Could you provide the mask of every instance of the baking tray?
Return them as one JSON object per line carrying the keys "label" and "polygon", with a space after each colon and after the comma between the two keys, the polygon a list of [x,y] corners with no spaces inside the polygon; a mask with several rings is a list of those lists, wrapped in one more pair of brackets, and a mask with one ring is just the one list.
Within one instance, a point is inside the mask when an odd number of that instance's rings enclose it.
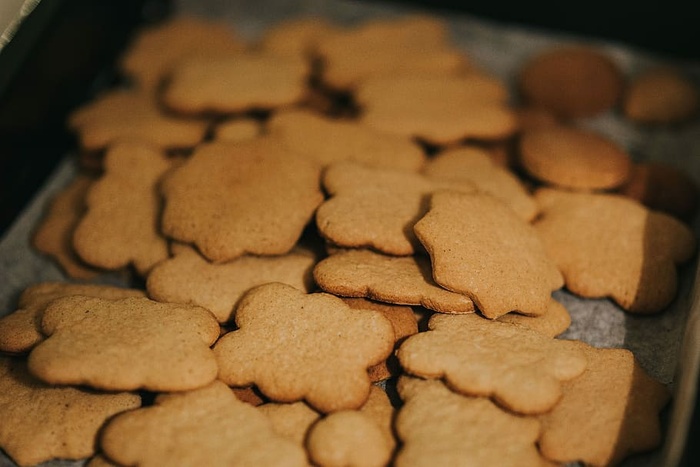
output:
{"label": "baking tray", "polygon": [[[582,300],[562,290],[554,294],[569,310],[573,319],[572,327],[561,337],[583,340],[600,347],[623,347],[631,349],[647,372],[674,390],[674,402],[664,415],[666,436],[664,446],[649,454],[630,458],[625,466],[691,465],[685,446],[696,402],[700,361],[700,310],[697,259],[682,267],[678,298],[667,311],[654,316],[638,317],[624,313],[607,300]],[[473,61],[511,85],[516,72],[526,57],[551,46],[572,41],[587,42],[600,48],[612,56],[626,73],[632,74],[651,65],[669,61],[668,57],[656,55],[612,42],[503,25],[467,15],[432,11],[445,19],[450,26],[455,44],[469,54]],[[67,280],[52,262],[31,249],[29,240],[52,196],[70,181],[76,172],[76,155],[71,152],[72,141],[63,139],[58,166],[0,239],[0,315],[11,312],[21,291],[29,285],[42,281]],[[389,18],[408,13],[426,11],[404,5],[318,0],[289,1],[269,0],[242,2],[181,0],[173,2],[173,10],[230,22],[242,36],[253,39],[269,26],[281,20],[304,15],[323,16],[342,24],[353,24],[372,18]],[[582,125],[595,129],[624,145],[636,160],[663,161],[681,168],[700,183],[700,122],[673,129],[639,129],[611,113],[598,118],[582,121]],[[170,2],[141,2],[138,6],[156,17],[168,9]],[[673,64],[681,67],[700,84],[700,68],[697,63],[675,60]],[[106,273],[98,281],[115,284],[126,284],[124,276]],[[112,80],[102,73],[87,94],[111,84]],[[1,452],[0,467],[13,465]],[[80,463],[53,461],[46,465],[71,465]],[[697,235],[700,231],[700,223],[696,221],[693,228]]]}

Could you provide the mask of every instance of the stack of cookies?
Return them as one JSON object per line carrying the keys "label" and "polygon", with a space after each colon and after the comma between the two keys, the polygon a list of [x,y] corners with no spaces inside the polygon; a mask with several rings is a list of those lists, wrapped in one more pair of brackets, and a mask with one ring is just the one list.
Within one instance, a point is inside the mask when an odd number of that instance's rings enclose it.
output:
{"label": "stack of cookies", "polygon": [[[649,376],[629,350],[595,348],[586,343],[558,338],[573,319],[552,294],[563,287],[583,298],[608,298],[628,313],[661,313],[677,296],[678,266],[694,257],[697,239],[685,222],[694,215],[697,190],[694,180],[670,166],[635,163],[622,145],[578,125],[579,119],[615,112],[642,125],[682,125],[698,108],[698,90],[674,70],[652,70],[629,83],[614,61],[595,48],[579,45],[549,50],[521,65],[518,96],[453,44],[447,26],[435,17],[407,16],[342,27],[318,18],[301,18],[274,26],[255,42],[245,42],[224,24],[180,16],[136,35],[119,64],[125,80],[75,111],[67,122],[79,139],[81,173],[54,199],[33,239],[34,247],[60,263],[70,282],[32,284],[20,297],[16,311],[0,319],[0,448],[22,466],[54,459],[91,458],[88,465],[315,465],[324,466],[503,465],[616,464],[631,454],[656,448],[662,440],[659,415],[669,398],[669,389]],[[90,284],[102,271],[130,273],[132,289]]]}

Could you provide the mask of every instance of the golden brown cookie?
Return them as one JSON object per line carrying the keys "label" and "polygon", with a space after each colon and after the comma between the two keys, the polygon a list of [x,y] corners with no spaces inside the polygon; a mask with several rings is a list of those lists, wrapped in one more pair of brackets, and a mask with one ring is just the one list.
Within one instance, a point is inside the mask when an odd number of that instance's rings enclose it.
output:
{"label": "golden brown cookie", "polygon": [[320,167],[292,153],[264,137],[244,143],[216,142],[201,146],[182,166],[172,172],[163,182],[161,186],[166,202],[162,220],[162,228],[165,234],[179,241],[195,244],[206,258],[215,262],[229,261],[246,253],[266,255],[287,253],[292,249],[323,197],[320,187]]}
{"label": "golden brown cookie", "polygon": [[434,145],[449,145],[466,139],[487,140],[500,140],[511,136],[517,129],[517,119],[514,113],[505,103],[508,98],[507,87],[497,79],[478,73],[470,73],[463,76],[434,75],[415,75],[383,76],[369,79],[358,89],[356,98],[363,110],[361,117],[362,123],[382,131],[413,137]]}
{"label": "golden brown cookie", "polygon": [[630,156],[623,148],[609,139],[592,131],[563,126],[556,126],[526,131],[521,137],[519,147],[521,165],[530,175],[547,184],[573,190],[604,190],[616,188],[623,184],[629,176],[631,165]]}
{"label": "golden brown cookie", "polygon": [[580,461],[590,466],[616,465],[629,455],[653,449],[661,443],[661,431],[659,413],[669,400],[670,393],[663,385],[649,376],[637,362],[633,354],[625,349],[597,349],[582,343],[581,347],[587,357],[588,363],[586,371],[578,378],[563,384],[563,396],[558,404],[548,413],[541,416],[542,432],[539,443],[542,454],[553,461],[564,463]]}
{"label": "golden brown cookie", "polygon": [[328,241],[338,246],[352,248],[371,248],[390,255],[410,255],[422,249],[413,232],[413,225],[426,213],[429,194],[438,189],[449,189],[467,192],[474,192],[474,185],[467,181],[449,181],[432,180],[423,175],[405,171],[372,169],[350,162],[332,164],[323,174],[323,185],[330,198],[319,207],[316,214],[316,224],[320,234]]}
{"label": "golden brown cookie", "polygon": [[0,411],[2,415],[0,426],[0,448],[21,466],[35,465],[55,458],[76,460],[94,455],[98,430],[107,419],[118,413],[140,407],[141,399],[138,395],[129,393],[101,393],[78,388],[50,386],[34,378],[27,372],[25,359],[0,357]]}
{"label": "golden brown cookie", "polygon": [[288,285],[275,283],[260,286],[248,292],[241,300],[235,313],[237,329],[223,336],[213,348],[219,364],[219,378],[228,384],[238,386],[255,384],[262,393],[274,401],[285,402],[304,400],[317,410],[327,412],[359,408],[367,399],[371,384],[366,369],[386,359],[393,349],[394,333],[390,322],[379,312],[372,310],[353,310],[336,297],[320,293],[307,295]]}
{"label": "golden brown cookie", "polygon": [[625,116],[631,120],[644,124],[676,124],[690,120],[697,114],[700,107],[700,92],[695,84],[679,70],[666,66],[660,66],[646,70],[634,77],[627,87],[623,102],[623,111]]}
{"label": "golden brown cookie", "polygon": [[546,311],[543,315],[537,316],[527,316],[516,313],[508,313],[498,318],[498,321],[522,326],[550,337],[555,337],[567,330],[571,323],[571,317],[564,305],[552,298],[549,303]]}
{"label": "golden brown cookie", "polygon": [[[394,331],[395,339],[395,349],[406,337],[418,333],[418,321],[411,307],[393,305],[385,304],[368,300],[361,298],[344,298],[343,301],[353,309],[370,309],[380,311],[391,323]],[[400,368],[395,356],[392,353],[386,361],[369,368],[368,371],[370,378],[373,382],[382,381],[400,373]]]}
{"label": "golden brown cookie", "polygon": [[0,318],[0,352],[15,354],[21,354],[29,352],[33,347],[44,339],[41,329],[41,321],[45,308],[54,300],[58,298],[77,295],[97,297],[107,299],[113,299],[131,297],[144,297],[145,293],[140,290],[93,284],[77,284],[54,282],[44,282],[35,284],[26,288],[20,296],[16,311]]}
{"label": "golden brown cookie", "polygon": [[260,123],[252,119],[234,119],[218,124],[214,130],[214,140],[226,141],[241,142],[250,140],[260,136],[262,130]]}
{"label": "golden brown cookie", "polygon": [[203,139],[207,130],[208,123],[202,120],[174,116],[161,109],[155,97],[143,91],[127,89],[114,89],[101,95],[76,110],[69,116],[68,125],[77,134],[82,148],[87,151],[101,151],[117,141],[143,141],[165,150],[187,149],[193,147]]}
{"label": "golden brown cookie", "polygon": [[218,380],[207,386],[194,391],[161,395],[157,397],[155,405],[126,413],[112,419],[106,426],[100,436],[100,445],[107,456],[123,465],[156,466],[173,465],[242,466],[246,465],[287,466],[306,466],[306,457],[304,451],[292,442],[275,433],[268,419],[255,408],[237,399],[228,387]]}
{"label": "golden brown cookie", "polygon": [[519,86],[523,99],[530,105],[544,108],[563,118],[591,117],[611,109],[620,100],[624,85],[624,78],[618,66],[603,52],[592,47],[583,45],[570,45],[547,49],[528,59],[523,65],[519,75]]}
{"label": "golden brown cookie", "polygon": [[415,15],[385,20],[375,20],[325,36],[323,41],[319,42],[318,51],[323,63],[322,81],[332,88],[344,90],[352,90],[372,77],[386,75],[425,73],[440,75],[450,75],[469,67],[468,57],[449,43],[448,31],[445,23],[436,18]]}
{"label": "golden brown cookie", "polygon": [[320,418],[321,414],[302,401],[291,403],[280,403],[270,402],[259,406],[258,410],[267,416],[271,423],[274,431],[278,434],[292,441],[303,448],[308,431],[312,424]]}
{"label": "golden brown cookie", "polygon": [[271,282],[279,282],[291,285],[300,290],[310,292],[313,288],[312,269],[316,261],[314,254],[309,251],[298,248],[285,255],[264,257],[258,256],[243,256],[229,262],[216,264],[209,262],[191,247],[182,246],[174,256],[158,264],[149,274],[146,285],[150,298],[161,302],[184,303],[201,306],[211,311],[221,324],[231,321],[234,308],[240,298],[249,290],[256,286]]}
{"label": "golden brown cookie", "polygon": [[85,210],[85,197],[93,181],[91,177],[84,175],[78,175],[74,180],[53,198],[44,218],[32,237],[32,245],[40,252],[47,255],[55,260],[67,276],[78,279],[91,279],[99,274],[99,270],[84,263],[77,255],[73,247],[73,233]]}
{"label": "golden brown cookie", "polygon": [[300,102],[306,93],[306,82],[309,72],[307,63],[302,58],[260,53],[247,53],[228,57],[192,57],[179,62],[174,69],[163,95],[163,101],[167,107],[184,114],[232,114],[255,110],[268,110],[291,105]]}
{"label": "golden brown cookie", "polygon": [[447,191],[435,193],[432,197],[430,210],[414,227],[415,233],[430,255],[432,266],[432,274],[436,283],[449,290],[469,296],[483,315],[489,318],[496,318],[512,310],[528,315],[541,315],[546,311],[552,292],[563,285],[563,279],[555,264],[548,256],[535,230],[504,203],[488,194],[477,193],[469,194]]}
{"label": "golden brown cookie", "polygon": [[696,240],[692,231],[685,225],[671,216],[647,209],[633,200],[617,195],[562,192],[550,189],[540,189],[535,195],[544,213],[534,226],[549,254],[563,274],[568,289],[581,296],[592,298],[610,297],[626,311],[643,314],[659,312],[672,301],[676,294],[677,282],[676,265],[691,259],[696,247]]}
{"label": "golden brown cookie", "polygon": [[141,88],[150,91],[158,87],[169,74],[176,63],[190,56],[217,55],[230,56],[237,55],[245,49],[245,44],[235,33],[228,23],[190,16],[177,16],[157,25],[141,29],[127,48],[119,63],[120,70]]}
{"label": "golden brown cookie", "polygon": [[410,374],[431,379],[443,379],[449,387],[462,394],[491,397],[500,405],[520,414],[537,414],[549,411],[561,397],[561,383],[581,375],[586,366],[586,358],[573,341],[556,340],[526,328],[483,318],[475,314],[467,315],[454,315],[436,314],[431,317],[428,331],[409,337],[400,347],[397,354],[402,367]]}
{"label": "golden brown cookie", "polygon": [[327,166],[335,162],[344,161],[354,161],[368,167],[417,171],[423,166],[426,158],[421,148],[408,137],[381,132],[353,121],[332,120],[308,111],[298,110],[286,112],[281,112],[272,117],[266,126],[271,137],[293,152],[303,155],[323,166]]}
{"label": "golden brown cookie", "polygon": [[435,284],[433,279],[429,259],[423,256],[392,257],[367,250],[342,250],[317,263],[313,272],[314,278],[319,287],[327,292],[346,297],[363,297],[382,302],[404,305],[420,305],[433,310],[445,313],[474,313],[474,304],[468,296],[448,291]]}
{"label": "golden brown cookie", "polygon": [[399,392],[405,403],[400,410],[396,422],[396,430],[402,444],[395,461],[397,467],[425,467],[437,465],[471,465],[483,467],[523,467],[530,466],[543,467],[547,464],[538,452],[536,444],[540,427],[536,418],[519,416],[503,410],[485,398],[466,397],[452,392],[441,382],[402,377],[398,385]]}
{"label": "golden brown cookie", "polygon": [[29,371],[44,381],[54,384],[84,385],[107,390],[130,390],[142,388],[153,391],[183,391],[205,386],[217,377],[217,364],[210,347],[219,336],[219,326],[211,313],[200,307],[155,302],[145,298],[130,298],[111,300],[79,296],[56,299],[44,311],[41,330],[48,337],[33,349],[28,358]]}
{"label": "golden brown cookie", "polygon": [[78,224],[73,235],[73,244],[77,253],[86,263],[105,269],[113,270],[132,265],[140,275],[144,275],[158,262],[168,257],[167,241],[160,233],[158,225],[161,211],[161,202],[157,187],[161,177],[171,167],[171,163],[158,149],[139,143],[121,143],[110,148],[105,157],[105,173],[90,189],[86,199],[87,211]]}
{"label": "golden brown cookie", "polygon": [[504,202],[526,221],[532,221],[538,213],[537,205],[518,178],[511,172],[495,164],[486,151],[475,147],[461,147],[443,152],[431,159],[422,172],[431,179],[449,181],[464,181],[473,185],[479,190],[492,195]]}

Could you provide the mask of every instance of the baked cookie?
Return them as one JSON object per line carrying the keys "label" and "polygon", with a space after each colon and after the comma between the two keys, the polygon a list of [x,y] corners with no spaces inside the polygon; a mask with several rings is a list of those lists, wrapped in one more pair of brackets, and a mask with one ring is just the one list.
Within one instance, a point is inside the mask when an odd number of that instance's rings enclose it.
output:
{"label": "baked cookie", "polygon": [[160,107],[155,97],[143,91],[130,89],[114,89],[100,95],[76,110],[69,117],[67,126],[77,134],[81,147],[86,151],[101,151],[117,141],[142,141],[164,150],[176,150],[192,148],[204,139],[209,123],[203,120],[172,115]]}
{"label": "baked cookie", "polygon": [[325,291],[341,296],[367,298],[381,302],[404,305],[418,305],[444,313],[474,313],[474,304],[468,296],[443,289],[433,281],[429,259],[423,256],[392,257],[367,250],[342,250],[317,263],[312,274],[318,286]]}
{"label": "baked cookie", "polygon": [[519,147],[520,163],[527,173],[544,183],[567,189],[580,190],[608,190],[621,186],[629,176],[632,163],[629,155],[623,148],[611,140],[591,131],[561,125],[527,131],[521,136]]}
{"label": "baked cookie", "polygon": [[288,284],[302,291],[310,292],[313,288],[312,269],[316,261],[314,254],[309,251],[298,248],[285,255],[275,256],[243,256],[226,263],[210,263],[191,247],[180,246],[174,256],[158,264],[148,276],[146,286],[149,295],[152,299],[163,302],[184,303],[201,306],[211,311],[221,324],[231,321],[234,308],[238,301],[247,291],[256,286],[271,282],[279,282]]}
{"label": "baked cookie", "polygon": [[592,117],[613,108],[621,98],[624,86],[624,76],[614,61],[601,51],[590,46],[579,44],[549,48],[528,59],[522,66],[518,78],[521,95],[527,104],[544,108],[563,118]]}
{"label": "baked cookie", "polygon": [[540,426],[536,418],[519,416],[503,410],[485,398],[466,397],[452,392],[439,381],[431,380],[427,381],[403,376],[399,380],[398,389],[404,404],[397,415],[396,430],[402,444],[395,460],[396,467],[447,465],[470,465],[486,467],[518,467],[533,466],[542,467],[549,464],[539,455],[536,444]]}
{"label": "baked cookie", "polygon": [[423,175],[405,171],[372,169],[356,164],[347,162],[333,164],[323,174],[323,185],[330,198],[319,207],[316,214],[316,223],[319,233],[328,241],[337,246],[352,248],[371,248],[390,255],[410,255],[422,249],[413,232],[413,226],[426,212],[429,195],[435,190],[448,189],[466,192],[474,191],[474,185],[470,182],[450,180],[446,181],[432,180]]}
{"label": "baked cookie", "polygon": [[28,362],[30,372],[47,383],[83,385],[106,390],[132,390],[141,388],[152,391],[185,391],[205,386],[217,377],[217,364],[210,347],[219,336],[219,326],[211,313],[200,307],[155,302],[145,298],[130,298],[111,300],[79,296],[72,296],[54,300],[44,311],[41,330],[48,337],[30,352]]}
{"label": "baked cookie", "polygon": [[563,279],[554,262],[548,256],[536,231],[503,202],[487,194],[478,193],[468,194],[450,191],[433,193],[429,212],[413,226],[416,235],[431,256],[432,274],[436,283],[451,291],[469,296],[483,316],[494,319],[513,310],[528,315],[541,315],[546,311],[552,292],[563,285]]}
{"label": "baked cookie", "polygon": [[76,227],[73,236],[73,245],[80,258],[89,264],[105,269],[116,270],[132,264],[140,275],[145,275],[158,262],[168,257],[167,240],[160,234],[158,225],[161,212],[161,202],[157,186],[163,174],[172,167],[170,162],[158,149],[139,143],[121,143],[111,147],[105,156],[105,174],[93,184],[86,198],[87,211]]}
{"label": "baked cookie", "polygon": [[449,181],[463,181],[474,186],[479,190],[494,196],[502,201],[514,210],[520,217],[529,222],[535,218],[538,212],[537,205],[518,178],[511,172],[497,165],[485,150],[475,147],[461,147],[443,152],[431,159],[422,172],[431,179]]}
{"label": "baked cookie", "polygon": [[505,103],[508,99],[507,88],[498,79],[476,72],[461,76],[439,75],[387,75],[366,80],[357,91],[356,98],[363,111],[360,118],[362,123],[382,131],[417,138],[430,144],[439,146],[452,144],[469,139],[493,141],[504,139],[514,134],[517,129],[517,116]]}
{"label": "baked cookie", "polygon": [[248,53],[227,57],[205,57],[195,56],[181,61],[174,69],[162,97],[166,106],[180,113],[194,115],[201,114],[233,114],[256,110],[269,110],[294,104],[302,100],[306,91],[306,81],[309,74],[308,64],[302,58],[260,53]]}
{"label": "baked cookie", "polygon": [[206,258],[214,262],[226,262],[247,253],[263,255],[284,254],[292,249],[323,197],[320,187],[320,167],[296,155],[264,137],[243,143],[216,142],[200,146],[186,162],[164,179],[161,188],[166,202],[162,220],[162,229],[166,235],[182,242],[193,243]]}
{"label": "baked cookie", "polygon": [[2,415],[0,426],[0,448],[21,466],[30,466],[56,458],[77,460],[94,455],[98,430],[107,419],[118,413],[140,407],[141,399],[138,395],[129,393],[103,393],[70,387],[59,387],[48,385],[34,378],[27,372],[25,360],[0,356],[0,411]]}
{"label": "baked cookie", "polygon": [[77,255],[73,246],[73,233],[78,223],[86,211],[85,198],[94,178],[84,175],[79,175],[55,196],[51,201],[45,216],[32,237],[32,246],[40,252],[50,257],[56,261],[67,276],[78,279],[91,279],[98,275],[100,271],[84,263]]}
{"label": "baked cookie", "polygon": [[697,114],[700,107],[700,92],[695,84],[679,70],[671,67],[664,67],[660,66],[646,70],[634,77],[627,87],[622,106],[623,113],[626,117],[635,122],[653,125],[676,124],[690,120]]}
{"label": "baked cookie", "polygon": [[0,352],[15,354],[23,354],[28,352],[37,344],[43,340],[44,336],[41,332],[41,322],[44,310],[53,300],[63,297],[77,295],[108,299],[114,299],[132,297],[145,297],[145,293],[141,290],[93,284],[76,284],[56,282],[44,282],[29,286],[22,292],[15,311],[0,318]]}
{"label": "baked cookie", "polygon": [[119,69],[140,88],[153,92],[169,74],[176,63],[190,56],[235,56],[243,51],[247,45],[236,35],[228,23],[190,16],[182,15],[169,19],[162,23],[140,30],[128,46],[119,62]]}
{"label": "baked cookie", "polygon": [[551,410],[561,397],[561,383],[581,375],[586,366],[586,358],[574,341],[555,340],[526,328],[483,318],[477,315],[452,315],[436,314],[430,318],[428,331],[411,336],[404,341],[397,353],[401,365],[409,374],[430,379],[443,379],[450,388],[462,394],[489,397],[507,409],[522,414],[540,414]]}
{"label": "baked cookie", "polygon": [[522,326],[552,338],[557,336],[567,330],[571,323],[571,317],[565,306],[553,298],[550,301],[544,314],[539,316],[527,316],[516,313],[508,313],[498,318],[498,321]]}
{"label": "baked cookie", "polygon": [[689,260],[697,247],[694,234],[685,224],[666,214],[649,210],[633,200],[617,195],[562,192],[550,189],[542,189],[534,194],[544,213],[535,224],[535,228],[549,254],[563,274],[568,289],[578,295],[590,298],[610,297],[624,310],[634,313],[648,314],[663,310],[675,297],[677,285],[676,265]]}
{"label": "baked cookie", "polygon": [[122,414],[109,421],[100,435],[100,446],[108,457],[123,465],[155,466],[170,465],[243,466],[247,465],[292,466],[306,466],[306,457],[303,449],[276,433],[267,418],[255,408],[238,400],[227,386],[217,380],[208,386],[190,392],[159,395],[152,406]]}
{"label": "baked cookie", "polygon": [[321,414],[302,401],[291,403],[280,403],[270,402],[259,406],[258,410],[264,414],[270,421],[275,432],[303,448],[308,431],[312,424],[316,422],[321,416]]}
{"label": "baked cookie", "polygon": [[563,383],[563,396],[557,405],[548,413],[540,416],[542,428],[539,444],[542,454],[551,460],[563,463],[580,461],[588,465],[616,465],[629,455],[654,449],[662,442],[659,413],[669,400],[670,394],[668,389],[648,375],[639,365],[631,352],[625,349],[597,349],[581,343],[588,362],[586,370],[578,379]]}
{"label": "baked cookie", "polygon": [[358,408],[367,400],[371,384],[367,372],[368,368],[386,359],[393,349],[394,332],[390,322],[379,312],[372,310],[353,310],[336,297],[320,293],[307,295],[288,285],[276,283],[260,286],[248,292],[239,303],[235,315],[237,329],[220,338],[214,348],[219,365],[219,378],[228,384],[236,386],[255,384],[262,393],[274,401],[289,402],[304,400],[314,408],[324,413]]}
{"label": "baked cookie", "polygon": [[262,133],[262,129],[260,123],[252,119],[233,119],[221,123],[216,126],[214,130],[214,139],[221,141],[244,142],[256,138]]}
{"label": "baked cookie", "polygon": [[426,158],[421,148],[408,137],[381,132],[353,121],[332,120],[308,111],[297,110],[278,113],[271,118],[267,125],[267,130],[271,137],[293,152],[303,155],[325,167],[335,162],[344,161],[354,161],[368,167],[414,171],[418,171],[423,165]]}

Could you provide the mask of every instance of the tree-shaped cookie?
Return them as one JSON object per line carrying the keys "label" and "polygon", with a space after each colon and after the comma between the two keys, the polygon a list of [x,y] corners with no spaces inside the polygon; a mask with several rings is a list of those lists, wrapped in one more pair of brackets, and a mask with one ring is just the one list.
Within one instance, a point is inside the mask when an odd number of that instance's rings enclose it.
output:
{"label": "tree-shaped cookie", "polygon": [[565,463],[581,461],[588,465],[615,465],[631,454],[651,450],[660,444],[662,438],[659,413],[669,400],[670,394],[667,388],[649,376],[638,363],[632,353],[625,349],[597,349],[581,343],[588,362],[587,370],[578,378],[563,384],[563,397],[550,412],[541,416],[542,434],[539,443],[543,455],[555,461]]}
{"label": "tree-shaped cookie", "polygon": [[454,393],[438,380],[427,381],[403,376],[399,381],[398,387],[403,403],[396,420],[396,431],[402,444],[395,461],[396,467],[447,465],[464,465],[486,467],[517,467],[532,466],[543,467],[549,464],[538,453],[536,443],[539,433],[539,424],[536,418],[518,416],[503,410],[485,398],[468,397]]}
{"label": "tree-shaped cookie", "polygon": [[413,226],[425,213],[428,207],[429,194],[436,190],[445,189],[468,192],[475,191],[473,183],[461,181],[436,181],[419,174],[403,171],[368,168],[355,163],[346,162],[333,164],[324,172],[323,181],[324,187],[331,197],[319,207],[316,216],[316,222],[319,232],[328,240],[338,246],[354,248],[371,248],[392,255],[410,255],[419,250],[420,246],[413,232]]}
{"label": "tree-shaped cookie", "polygon": [[505,204],[491,195],[479,193],[467,194],[447,191],[435,193],[432,198],[430,210],[414,227],[415,233],[430,254],[435,282],[449,290],[467,295],[474,301],[477,307],[486,317],[495,318],[511,311],[529,315],[540,315],[546,311],[552,292],[563,285],[563,280],[554,262],[547,255],[540,239],[534,229]]}
{"label": "tree-shaped cookie", "polygon": [[579,376],[586,368],[586,358],[575,342],[554,339],[520,326],[485,319],[475,314],[467,315],[453,315],[435,314],[429,320],[429,331],[408,337],[400,347],[397,355],[402,366],[409,373],[421,377],[434,379],[441,378],[454,390],[464,394],[491,397],[501,405],[515,412],[526,414],[542,413],[551,409],[561,397],[561,383]]}
{"label": "tree-shaped cookie", "polygon": [[130,298],[114,300],[75,296],[54,300],[44,312],[41,331],[49,337],[33,349],[28,359],[30,371],[42,380],[55,384],[79,384],[107,390],[129,390],[141,388],[154,391],[180,391],[201,387],[216,379],[217,364],[210,347],[220,335],[218,323],[210,312],[200,307],[186,305],[158,303],[145,298]]}
{"label": "tree-shaped cookie", "polygon": [[247,253],[266,255],[287,253],[292,249],[317,206],[323,201],[323,195],[319,185],[320,169],[316,164],[297,156],[268,139],[257,139],[246,143],[217,142],[201,146],[184,164],[165,178],[162,188],[166,201],[162,222],[165,235],[187,243],[194,243],[204,256],[215,262],[225,262]]}
{"label": "tree-shaped cookie", "polygon": [[695,251],[696,241],[693,232],[684,224],[669,215],[647,209],[635,201],[618,195],[577,193],[543,189],[536,192],[536,198],[542,207],[543,215],[534,225],[548,252],[564,275],[566,287],[574,293],[589,298],[611,297],[624,310],[635,313],[653,313],[664,309],[675,297],[677,286],[676,265],[689,260]]}
{"label": "tree-shaped cookie", "polygon": [[321,293],[307,295],[288,285],[276,283],[256,287],[243,297],[235,313],[235,319],[238,329],[223,336],[214,348],[219,365],[219,378],[233,386],[256,385],[264,395],[275,401],[290,402],[303,399],[316,409],[325,412],[359,408],[366,400],[371,384],[367,372],[368,368],[386,359],[394,346],[394,333],[391,323],[378,311],[352,309],[335,296]]}
{"label": "tree-shaped cookie", "polygon": [[384,255],[367,250],[345,250],[334,254],[319,262],[315,267],[313,273],[315,281],[323,290],[340,296],[366,298],[388,303],[407,305],[420,305],[433,310],[445,313],[474,313],[474,304],[468,296],[444,289],[433,282],[429,259],[423,256],[396,257]]}
{"label": "tree-shaped cookie", "polygon": [[79,284],[55,282],[44,282],[27,287],[20,296],[16,310],[0,319],[0,352],[15,354],[26,353],[45,338],[41,331],[41,322],[44,310],[53,300],[63,297],[79,295],[109,299],[114,299],[130,297],[144,297],[145,293],[140,290],[93,284]]}
{"label": "tree-shaped cookie", "polygon": [[403,136],[384,133],[352,121],[332,120],[310,112],[297,110],[277,113],[268,123],[267,128],[272,137],[278,140],[286,147],[295,152],[306,156],[324,166],[340,161],[354,161],[369,167],[415,171],[421,168],[426,159],[423,150],[409,138]]}
{"label": "tree-shaped cookie", "polygon": [[132,263],[139,274],[145,275],[151,267],[168,256],[166,239],[160,234],[159,225],[161,202],[157,187],[160,178],[171,166],[171,162],[159,151],[149,146],[138,143],[121,143],[111,147],[105,157],[105,173],[91,188],[86,199],[87,211],[75,229],[73,236],[73,244],[79,256],[89,264],[106,269],[120,269]]}
{"label": "tree-shaped cookie", "polygon": [[100,444],[106,456],[122,465],[156,466],[171,465],[243,466],[255,465],[278,466],[306,466],[306,457],[304,451],[294,443],[275,433],[269,420],[254,407],[238,400],[230,389],[220,382],[216,381],[209,385],[190,392],[160,395],[153,406],[123,414],[111,420],[104,429],[100,438]]}
{"label": "tree-shaped cookie", "polygon": [[120,412],[140,407],[141,399],[138,395],[129,393],[103,393],[70,387],[59,387],[48,385],[36,379],[27,372],[25,359],[0,357],[0,411],[2,418],[0,425],[0,446],[14,461],[23,466],[33,465],[56,458],[69,459],[79,459],[88,457],[94,454],[98,430],[107,419]]}

